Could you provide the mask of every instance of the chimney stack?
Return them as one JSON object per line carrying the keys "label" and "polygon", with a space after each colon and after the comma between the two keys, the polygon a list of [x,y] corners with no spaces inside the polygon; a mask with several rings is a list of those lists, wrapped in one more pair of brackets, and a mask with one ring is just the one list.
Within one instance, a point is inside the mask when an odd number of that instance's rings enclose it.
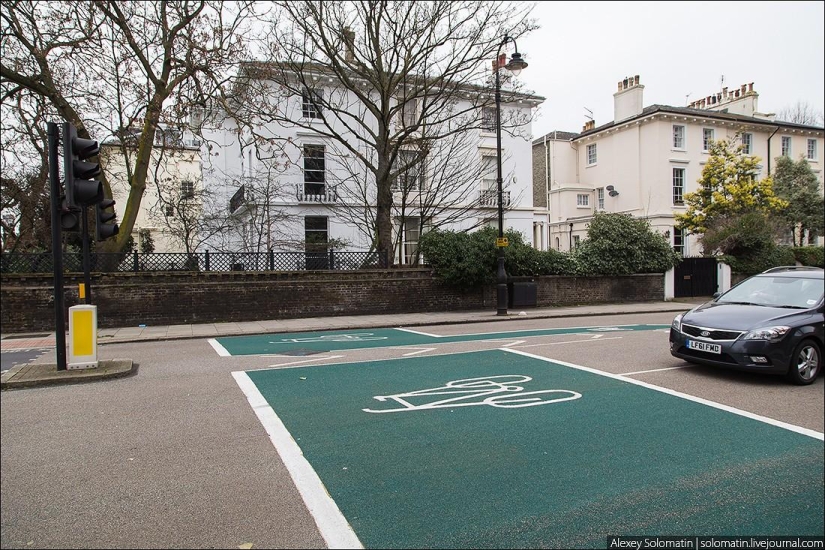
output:
{"label": "chimney stack", "polygon": [[346,27],[343,32],[343,36],[345,45],[345,61],[350,63],[354,61],[355,57],[354,52],[354,47],[355,33],[350,28]]}
{"label": "chimney stack", "polygon": [[618,90],[614,95],[614,122],[618,122],[641,114],[643,110],[643,92],[644,86],[640,84],[640,75],[635,75],[631,77],[627,77],[618,82]]}
{"label": "chimney stack", "polygon": [[757,113],[757,107],[758,95],[753,88],[753,83],[743,84],[738,88],[731,90],[723,86],[722,91],[708,96],[702,100],[698,100],[692,103],[691,107],[716,111],[720,111],[752,117]]}

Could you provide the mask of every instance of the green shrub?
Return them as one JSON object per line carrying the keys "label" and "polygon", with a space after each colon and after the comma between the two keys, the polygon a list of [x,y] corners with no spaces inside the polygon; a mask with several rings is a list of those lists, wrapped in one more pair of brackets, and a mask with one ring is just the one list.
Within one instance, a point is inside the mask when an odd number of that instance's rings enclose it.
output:
{"label": "green shrub", "polygon": [[671,247],[668,241],[664,236],[653,230],[647,220],[633,217],[627,214],[597,213],[589,225],[587,237],[575,251],[574,259],[578,273],[584,275],[624,275],[640,273],[664,273],[679,263],[680,257]]}
{"label": "green shrub", "polygon": [[787,246],[778,246],[770,243],[762,249],[747,255],[733,256],[730,255],[724,256],[724,261],[731,266],[731,271],[735,273],[747,275],[753,275],[774,267],[792,265],[796,265],[796,260],[793,249]]}
{"label": "green shrub", "polygon": [[[422,235],[419,246],[426,261],[433,269],[436,275],[449,285],[460,289],[467,290],[495,281],[497,271],[498,253],[496,246],[497,228],[487,227],[471,233],[435,230]],[[510,243],[505,249],[505,267],[509,276],[529,276],[574,274],[574,264],[569,254],[557,251],[539,251],[524,242],[523,236],[517,231],[509,230],[504,233]]]}
{"label": "green shrub", "polygon": [[775,245],[776,238],[778,234],[775,222],[762,212],[746,212],[738,214],[717,218],[699,238],[703,249],[706,254],[720,253],[726,255],[742,258],[761,256],[770,252]]}
{"label": "green shrub", "polygon": [[795,260],[805,266],[812,266],[825,268],[825,247],[809,246],[805,246],[803,247],[796,247],[792,248]]}
{"label": "green shrub", "polygon": [[[439,278],[449,285],[464,290],[468,290],[488,282],[492,278],[491,267],[491,256],[494,257],[486,247],[479,247],[470,234],[463,232],[444,231],[436,229],[421,236],[419,244],[423,256]],[[491,245],[494,250],[495,242]]]}

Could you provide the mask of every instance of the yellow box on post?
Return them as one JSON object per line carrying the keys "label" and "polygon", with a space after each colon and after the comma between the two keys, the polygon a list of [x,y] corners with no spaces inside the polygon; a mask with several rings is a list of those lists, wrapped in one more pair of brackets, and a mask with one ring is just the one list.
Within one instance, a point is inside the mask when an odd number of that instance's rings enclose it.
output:
{"label": "yellow box on post", "polygon": [[77,305],[69,308],[69,335],[67,369],[81,369],[96,368],[98,365],[96,349],[97,345],[97,320],[96,305]]}

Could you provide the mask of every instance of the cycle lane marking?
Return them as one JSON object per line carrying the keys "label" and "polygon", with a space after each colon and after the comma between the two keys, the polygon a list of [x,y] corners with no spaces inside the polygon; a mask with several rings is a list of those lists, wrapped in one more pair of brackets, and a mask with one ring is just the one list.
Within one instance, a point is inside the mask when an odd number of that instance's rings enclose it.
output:
{"label": "cycle lane marking", "polygon": [[386,347],[417,346],[426,347],[437,344],[463,342],[509,340],[542,336],[590,334],[593,339],[612,333],[619,332],[658,330],[667,325],[641,324],[551,328],[448,335],[433,335],[407,329],[380,329],[369,331],[355,331],[321,332],[229,337],[211,339],[210,343],[220,356],[275,354],[290,351],[289,346],[300,346],[304,350],[328,352]]}

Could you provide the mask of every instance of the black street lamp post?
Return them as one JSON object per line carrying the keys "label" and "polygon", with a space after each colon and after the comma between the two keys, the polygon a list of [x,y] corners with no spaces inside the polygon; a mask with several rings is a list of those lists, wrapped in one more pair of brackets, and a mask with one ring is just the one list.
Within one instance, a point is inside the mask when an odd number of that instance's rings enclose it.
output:
{"label": "black street lamp post", "polygon": [[497,50],[495,68],[495,90],[497,149],[497,194],[498,206],[497,277],[497,315],[507,315],[508,301],[507,274],[505,268],[504,246],[505,246],[503,226],[503,195],[501,129],[501,90],[499,72],[499,60],[502,48],[509,42],[513,42],[515,50],[505,68],[511,71],[516,77],[527,65],[518,51],[515,39],[505,35]]}

